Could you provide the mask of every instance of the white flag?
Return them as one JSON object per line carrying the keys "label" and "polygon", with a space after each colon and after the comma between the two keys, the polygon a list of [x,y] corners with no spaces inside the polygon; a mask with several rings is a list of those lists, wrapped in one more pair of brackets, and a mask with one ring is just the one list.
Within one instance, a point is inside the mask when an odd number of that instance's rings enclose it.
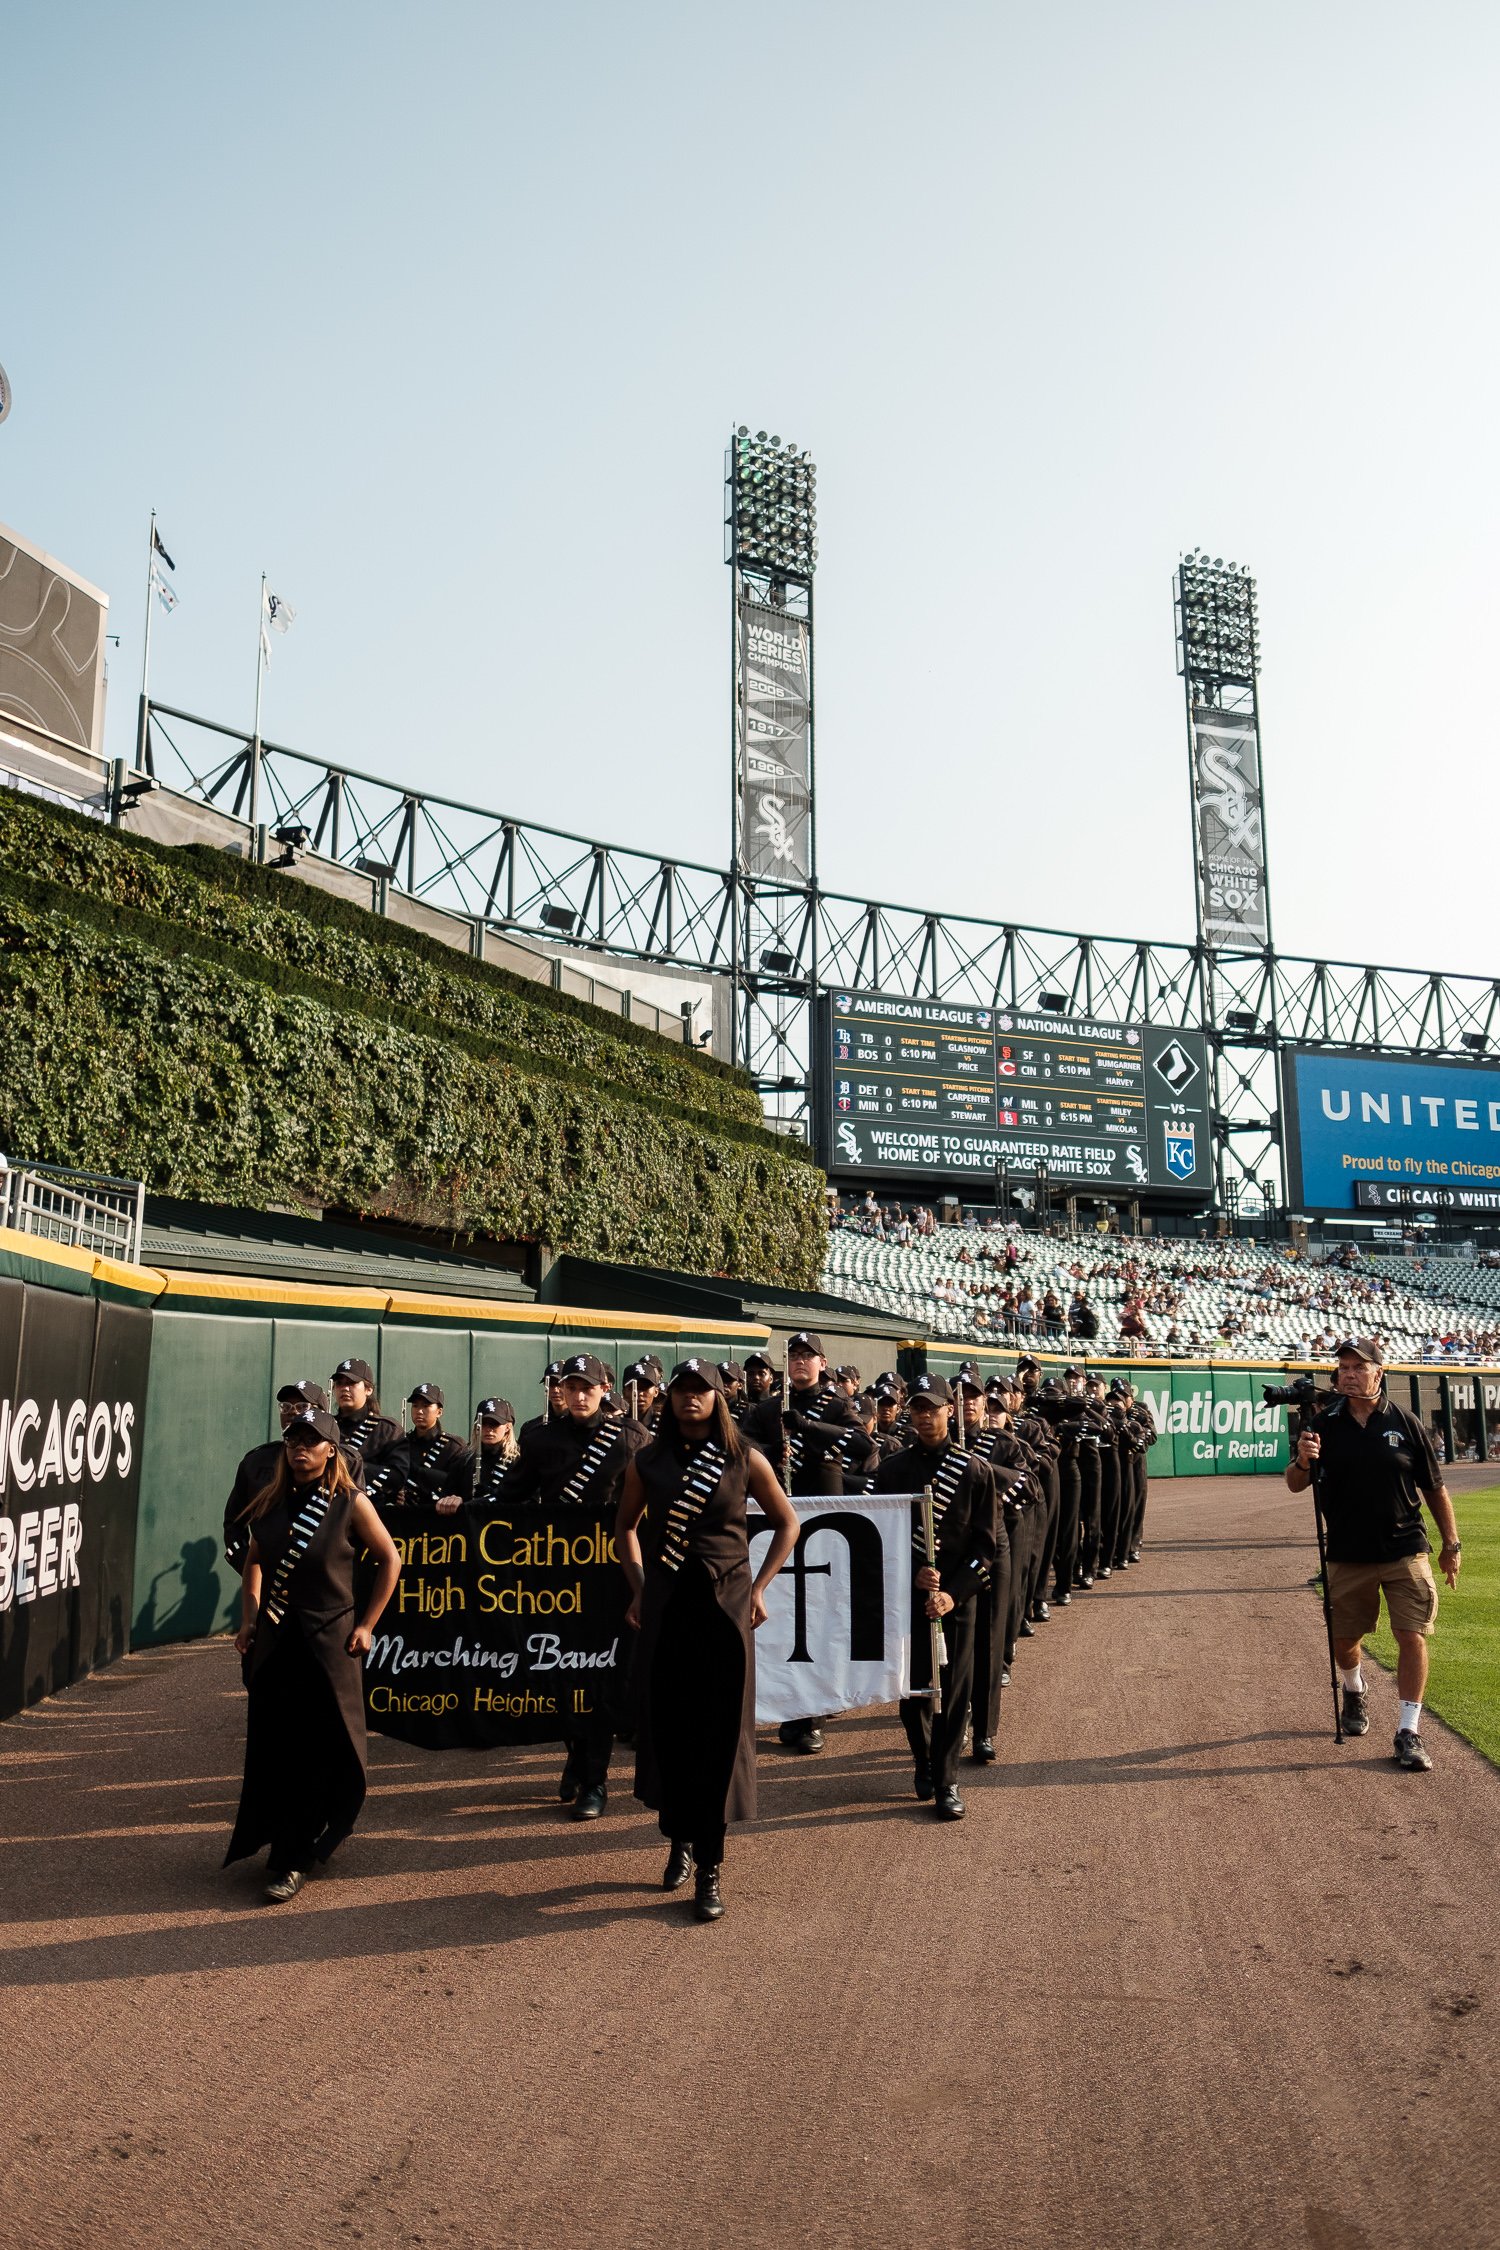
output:
{"label": "white flag", "polygon": [[164,610],[169,614],[179,606],[179,598],[172,586],[153,569],[151,577],[151,583]]}
{"label": "white flag", "polygon": [[264,661],[269,664],[271,652],[269,638],[270,629],[284,635],[294,622],[296,613],[281,597],[267,589],[263,598],[263,616],[260,639]]}

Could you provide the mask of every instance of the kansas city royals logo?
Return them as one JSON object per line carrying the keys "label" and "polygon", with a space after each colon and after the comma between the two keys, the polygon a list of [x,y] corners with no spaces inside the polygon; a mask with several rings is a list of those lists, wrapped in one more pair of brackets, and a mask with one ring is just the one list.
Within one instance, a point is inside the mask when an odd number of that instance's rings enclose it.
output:
{"label": "kansas city royals logo", "polygon": [[1195,1123],[1168,1122],[1164,1127],[1166,1169],[1172,1177],[1185,1181],[1190,1180],[1196,1172]]}

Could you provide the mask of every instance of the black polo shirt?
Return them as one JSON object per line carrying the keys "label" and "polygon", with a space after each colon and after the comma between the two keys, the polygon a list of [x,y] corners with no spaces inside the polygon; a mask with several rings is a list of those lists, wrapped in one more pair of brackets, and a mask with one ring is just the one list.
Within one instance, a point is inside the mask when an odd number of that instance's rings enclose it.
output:
{"label": "black polo shirt", "polygon": [[1425,1426],[1410,1413],[1386,1403],[1375,1408],[1362,1429],[1343,1398],[1313,1420],[1312,1427],[1321,1440],[1319,1495],[1327,1526],[1329,1559],[1365,1565],[1431,1551],[1423,1519],[1421,1495],[1434,1493],[1443,1483],[1442,1471]]}

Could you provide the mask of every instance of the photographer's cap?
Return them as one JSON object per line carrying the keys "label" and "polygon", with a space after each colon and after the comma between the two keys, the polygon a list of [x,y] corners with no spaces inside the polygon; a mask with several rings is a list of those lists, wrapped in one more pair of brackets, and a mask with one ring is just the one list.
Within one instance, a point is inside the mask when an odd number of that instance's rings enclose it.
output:
{"label": "photographer's cap", "polygon": [[1337,1344],[1334,1356],[1336,1360],[1349,1356],[1354,1356],[1374,1366],[1383,1367],[1385,1363],[1383,1347],[1377,1339],[1370,1337],[1345,1338]]}

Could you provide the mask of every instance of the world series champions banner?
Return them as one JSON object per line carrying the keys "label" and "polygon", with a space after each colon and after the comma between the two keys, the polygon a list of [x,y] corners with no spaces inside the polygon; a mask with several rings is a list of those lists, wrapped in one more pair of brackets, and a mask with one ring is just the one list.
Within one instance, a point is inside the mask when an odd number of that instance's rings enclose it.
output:
{"label": "world series champions banner", "polygon": [[[402,1556],[401,1579],[365,1659],[365,1704],[370,1729],[428,1749],[557,1741],[599,1709],[627,1725],[635,1635],[624,1619],[630,1596],[613,1537],[614,1511],[575,1507],[506,1509],[466,1507],[446,1516],[397,1508],[381,1512]],[[795,1500],[801,1526],[798,1546],[767,1594],[767,1621],[756,1634],[756,1721],[762,1725],[894,1701],[905,1691],[909,1655],[912,1501],[908,1496]],[[752,1566],[758,1565],[771,1526],[754,1511],[749,1520]],[[371,1568],[363,1558],[357,1600],[367,1591]]]}
{"label": "world series champions banner", "polygon": [[[381,1512],[402,1557],[401,1578],[365,1661],[365,1704],[370,1728],[429,1749],[558,1741],[597,1710],[622,1711],[634,1634],[624,1621],[630,1595],[613,1540],[614,1510],[576,1507],[506,1509],[466,1507],[447,1515],[395,1507]],[[366,1558],[356,1599],[363,1598],[370,1576]]]}

